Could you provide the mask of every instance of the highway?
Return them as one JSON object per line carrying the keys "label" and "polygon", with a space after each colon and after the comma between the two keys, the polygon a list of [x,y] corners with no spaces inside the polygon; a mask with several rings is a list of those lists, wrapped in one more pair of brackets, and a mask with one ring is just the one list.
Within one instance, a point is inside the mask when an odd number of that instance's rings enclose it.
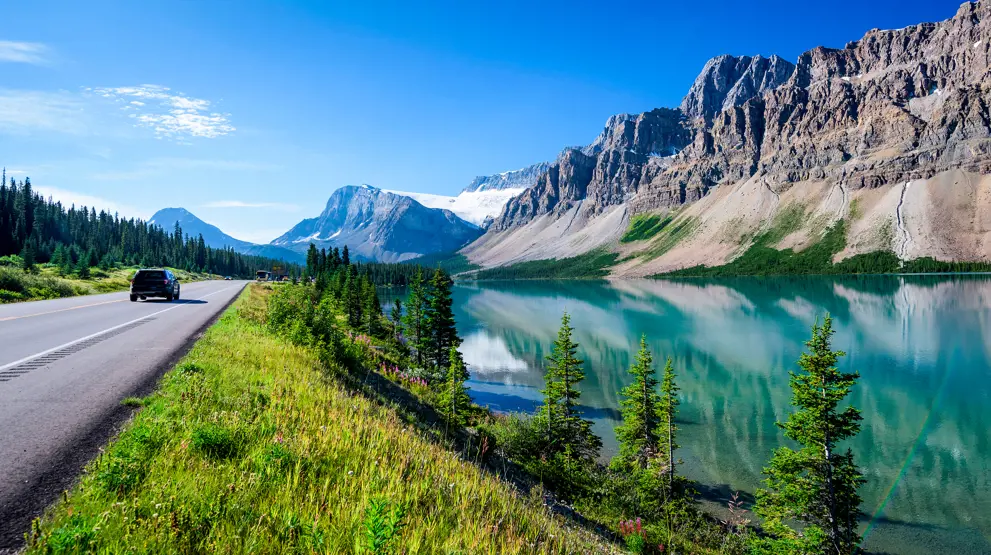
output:
{"label": "highway", "polygon": [[0,554],[20,547],[32,518],[39,515],[64,489],[69,489],[87,461],[92,458],[134,410],[119,404],[124,397],[151,393],[158,378],[186,352],[197,336],[235,299],[247,281],[211,281],[181,284],[181,299],[170,303],[160,299],[131,303],[126,292],[4,305],[0,305]]}

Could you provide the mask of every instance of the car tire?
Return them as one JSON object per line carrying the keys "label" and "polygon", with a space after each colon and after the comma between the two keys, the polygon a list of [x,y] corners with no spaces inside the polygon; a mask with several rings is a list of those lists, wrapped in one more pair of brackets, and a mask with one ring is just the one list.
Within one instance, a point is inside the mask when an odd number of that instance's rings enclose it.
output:
{"label": "car tire", "polygon": [[129,295],[130,302],[137,302],[139,296],[133,294]]}
{"label": "car tire", "polygon": [[174,295],[170,293],[168,294],[167,294],[165,298],[167,302],[172,302],[174,298]]}
{"label": "car tire", "polygon": [[179,300],[180,298],[180,289],[177,289],[175,294],[174,296],[174,300]]}

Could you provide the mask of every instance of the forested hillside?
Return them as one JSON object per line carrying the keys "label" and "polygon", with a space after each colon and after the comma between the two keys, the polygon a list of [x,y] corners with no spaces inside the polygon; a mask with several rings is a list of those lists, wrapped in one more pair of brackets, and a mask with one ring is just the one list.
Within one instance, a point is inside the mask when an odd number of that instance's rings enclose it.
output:
{"label": "forested hillside", "polygon": [[0,183],[0,256],[20,255],[27,270],[36,264],[49,262],[70,271],[83,266],[113,267],[119,265],[168,266],[192,271],[249,277],[258,269],[270,267],[277,262],[267,258],[239,254],[230,249],[210,248],[201,237],[185,236],[178,224],[170,231],[138,219],[128,219],[91,207],[65,207],[59,202],[44,198],[32,190],[30,178],[18,183],[11,177],[8,181],[5,170]]}

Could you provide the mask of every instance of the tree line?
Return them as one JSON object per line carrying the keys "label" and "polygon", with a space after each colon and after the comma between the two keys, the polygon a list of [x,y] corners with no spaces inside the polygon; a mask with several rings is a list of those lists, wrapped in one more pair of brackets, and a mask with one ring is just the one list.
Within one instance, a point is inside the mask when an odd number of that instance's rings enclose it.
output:
{"label": "tree line", "polygon": [[8,179],[4,170],[0,183],[0,256],[19,255],[24,269],[30,271],[39,263],[53,263],[63,274],[76,273],[88,278],[89,268],[97,266],[108,269],[121,265],[150,267],[167,266],[186,270],[244,277],[252,276],[257,269],[271,267],[276,261],[263,257],[240,254],[229,248],[213,248],[206,245],[202,236],[193,237],[184,234],[177,222],[171,232],[139,219],[126,218],[90,207],[65,206],[60,202],[45,198],[33,191],[30,179],[26,178],[18,184],[12,176]]}

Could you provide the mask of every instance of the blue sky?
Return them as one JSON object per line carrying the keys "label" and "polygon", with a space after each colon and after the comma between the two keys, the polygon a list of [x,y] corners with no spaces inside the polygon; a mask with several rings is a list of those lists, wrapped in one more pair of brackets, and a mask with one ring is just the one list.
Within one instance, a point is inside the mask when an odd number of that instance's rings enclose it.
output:
{"label": "blue sky", "polygon": [[891,28],[952,17],[960,2],[940,0],[835,0],[827,4],[788,1],[738,2],[346,2],[235,1],[59,2],[5,2],[0,33],[0,160],[19,179],[28,174],[36,188],[69,202],[94,204],[145,218],[164,206],[183,206],[238,238],[267,243],[303,218],[318,214],[332,191],[342,185],[368,183],[385,188],[454,195],[473,178],[551,159],[565,146],[590,143],[609,115],[677,105],[706,60],[720,54],[777,54],[791,60],[816,45],[840,47],[874,27]]}

